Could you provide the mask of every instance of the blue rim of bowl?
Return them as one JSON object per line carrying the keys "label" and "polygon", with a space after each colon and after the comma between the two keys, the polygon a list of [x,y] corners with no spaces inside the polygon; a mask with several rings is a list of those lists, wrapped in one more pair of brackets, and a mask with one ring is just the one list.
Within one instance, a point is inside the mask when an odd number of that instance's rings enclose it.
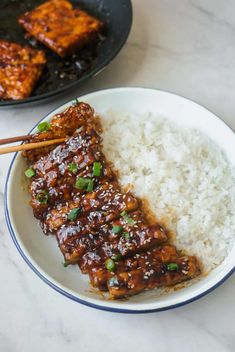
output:
{"label": "blue rim of bowl", "polygon": [[[22,249],[17,239],[11,223],[8,207],[8,184],[12,168],[15,160],[18,154],[18,152],[14,154],[14,156],[9,167],[5,184],[4,193],[4,210],[7,226],[12,239],[18,251],[24,260],[28,265],[33,272],[45,283],[58,292],[64,296],[70,299],[86,306],[105,311],[117,313],[136,314],[153,313],[170,310],[176,308],[178,308],[198,300],[213,291],[218,287],[222,285],[235,271],[235,267],[230,270],[223,278],[214,285],[207,290],[196,296],[179,303],[170,305],[166,307],[141,310],[127,309],[108,307],[88,302],[69,293],[58,286],[51,281],[47,278],[34,266],[30,260],[26,255]],[[125,87],[127,89],[131,88],[136,89],[145,89],[154,90],[173,95],[184,99],[194,103],[202,107],[211,113],[221,121],[232,131],[223,120],[219,118],[212,112],[200,104],[192,100],[180,95],[170,92],[158,89],[143,87]],[[45,116],[37,122],[34,126],[29,132],[29,134],[34,130],[39,123],[45,119],[56,110],[60,108],[60,106],[51,111]],[[108,88],[96,92],[101,92],[110,90],[110,87]],[[66,103],[63,106],[73,102],[71,100]],[[112,90],[117,89],[124,88],[122,87],[115,88],[111,88]],[[95,92],[84,94],[88,96]]]}

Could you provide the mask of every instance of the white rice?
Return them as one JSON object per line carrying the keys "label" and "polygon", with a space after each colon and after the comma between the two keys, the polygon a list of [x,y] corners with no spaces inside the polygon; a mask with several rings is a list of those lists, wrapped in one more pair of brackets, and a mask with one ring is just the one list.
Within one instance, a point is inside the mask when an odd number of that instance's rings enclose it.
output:
{"label": "white rice", "polygon": [[149,114],[145,116],[129,115],[112,111],[108,111],[101,117],[104,130],[103,135],[104,152],[108,159],[112,161],[120,176],[120,181],[123,186],[130,184],[134,186],[133,191],[137,196],[148,199],[151,208],[159,220],[167,224],[168,228],[176,234],[174,244],[180,249],[199,257],[207,273],[221,263],[231,248],[235,237],[235,174],[219,147],[206,136],[197,130],[191,129],[185,129],[164,118]]}

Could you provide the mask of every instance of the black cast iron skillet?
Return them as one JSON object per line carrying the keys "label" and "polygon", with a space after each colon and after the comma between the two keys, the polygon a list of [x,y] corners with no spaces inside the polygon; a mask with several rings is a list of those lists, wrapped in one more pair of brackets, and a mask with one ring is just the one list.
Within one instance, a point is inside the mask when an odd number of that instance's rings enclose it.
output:
{"label": "black cast iron skillet", "polygon": [[25,99],[19,100],[0,100],[0,107],[26,104],[48,98],[77,86],[103,69],[118,53],[127,39],[132,23],[132,11],[131,0],[70,0],[75,6],[78,5],[101,20],[105,23],[105,28],[103,32],[97,39],[75,54],[67,58],[62,59],[44,46],[33,39],[25,39],[24,32],[18,24],[17,20],[20,15],[38,6],[47,0],[0,0],[0,39],[2,39],[32,46],[36,48],[42,49],[46,52],[47,60],[47,64],[44,71],[31,96]]}

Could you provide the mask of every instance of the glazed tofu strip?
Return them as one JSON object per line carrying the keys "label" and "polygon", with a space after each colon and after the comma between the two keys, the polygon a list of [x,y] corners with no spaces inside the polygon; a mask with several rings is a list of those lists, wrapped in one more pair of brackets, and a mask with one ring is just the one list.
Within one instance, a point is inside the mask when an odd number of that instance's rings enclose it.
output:
{"label": "glazed tofu strip", "polygon": [[[31,204],[34,210],[34,216],[42,220],[46,217],[45,208],[48,212],[59,204],[61,205],[84,193],[84,189],[77,188],[77,181],[80,179],[91,180],[93,173],[93,166],[91,165],[84,170],[75,175],[71,171],[70,175],[68,171],[68,173],[62,177],[57,178],[54,171],[49,172],[46,179],[40,178],[32,182],[30,189],[32,196]],[[94,189],[97,185],[105,183],[109,180],[111,181],[113,177],[112,171],[109,166],[105,166],[104,162],[102,169],[103,176],[98,178],[93,177],[93,183]],[[45,189],[48,194],[48,200],[47,205],[44,209],[43,214],[40,210],[40,205],[38,201],[38,197]]]}
{"label": "glazed tofu strip", "polygon": [[136,294],[144,290],[165,286],[171,286],[193,278],[200,274],[200,268],[196,257],[192,257],[186,256],[174,259],[174,261],[170,260],[171,262],[157,261],[152,256],[153,252],[149,252],[149,255],[140,257],[142,259],[138,261],[137,268],[129,271],[125,270],[126,271],[119,272],[108,280],[108,288],[110,296],[115,299],[125,297]]}
{"label": "glazed tofu strip", "polygon": [[[143,212],[137,211],[129,214],[129,218],[135,223],[133,224],[127,223],[122,216],[118,219],[111,222],[100,227],[95,231],[91,231],[85,226],[64,226],[58,230],[57,235],[58,242],[61,250],[67,263],[75,263],[80,261],[80,267],[84,273],[88,272],[92,267],[103,265],[107,258],[126,256],[167,241],[167,236],[166,231],[159,225],[149,225],[147,221],[143,217]],[[86,219],[82,223],[87,224]]]}
{"label": "glazed tofu strip", "polygon": [[60,204],[48,212],[45,220],[43,221],[45,230],[46,228],[48,232],[54,232],[59,229],[63,225],[68,223],[68,215],[75,209],[79,208],[78,216],[76,220],[85,216],[91,228],[96,228],[120,216],[120,213],[124,211],[129,212],[138,208],[138,200],[129,193],[122,193],[117,183],[115,182],[107,182],[102,185],[98,186],[95,190],[83,195],[79,195],[77,194],[73,201],[69,201],[64,205]]}
{"label": "glazed tofu strip", "polygon": [[[131,225],[125,222],[122,216],[115,220],[103,225],[92,229],[87,223],[87,218],[81,218],[77,221],[75,225],[70,224],[69,226],[65,224],[57,231],[57,237],[60,248],[65,258],[68,263],[74,263],[78,262],[84,254],[92,251],[103,245],[108,242],[113,242],[117,239],[120,238],[122,233],[129,231]],[[139,228],[144,227],[147,223],[143,213],[137,210],[129,214]],[[100,264],[101,257],[97,264]]]}
{"label": "glazed tofu strip", "polygon": [[83,271],[84,264],[89,268],[88,272],[92,286],[98,288],[103,291],[107,291],[108,287],[109,281],[112,282],[112,278],[120,273],[127,272],[131,272],[138,269],[143,266],[143,268],[147,268],[149,266],[157,265],[160,263],[169,263],[173,262],[178,258],[178,254],[175,247],[167,244],[160,247],[155,248],[146,252],[141,253],[137,253],[131,257],[124,259],[113,259],[113,268],[109,270],[105,267],[105,263],[99,266],[94,265],[93,268],[90,263],[85,263],[85,260],[80,267]]}
{"label": "glazed tofu strip", "polygon": [[133,255],[138,252],[154,247],[167,241],[167,236],[163,229],[158,225],[150,225],[139,229],[134,229],[128,233],[127,232],[122,235],[114,240],[110,241],[104,240],[102,244],[83,254],[82,258],[79,262],[80,267],[83,273],[88,273],[91,268],[103,266],[105,264],[105,260],[109,258],[120,258]]}
{"label": "glazed tofu strip", "polygon": [[[95,125],[94,114],[94,110],[87,104],[83,103],[75,102],[73,106],[68,107],[65,111],[55,115],[52,119],[49,125],[44,131],[34,134],[29,142],[34,142],[53,139],[58,138],[67,137],[71,137],[76,131],[78,129],[83,126],[90,125],[94,129]],[[26,151],[21,154],[30,162],[34,163],[40,159],[44,156],[50,158],[49,152],[55,149],[55,146],[48,146],[50,147],[45,147]]]}
{"label": "glazed tofu strip", "polygon": [[83,254],[82,258],[79,262],[80,267],[83,273],[87,273],[95,267],[101,267],[105,265],[106,259],[111,258],[120,258],[133,255],[138,252],[154,247],[167,241],[167,237],[165,231],[158,225],[149,225],[140,229],[134,229],[128,233],[128,232],[125,233],[118,238],[114,239],[110,241],[104,240],[102,244]]}
{"label": "glazed tofu strip", "polygon": [[[115,177],[108,162],[107,163],[104,156],[96,145],[91,147],[80,149],[74,155],[71,151],[67,157],[55,164],[53,166],[49,157],[45,160],[45,157],[41,158],[33,168],[36,174],[32,179],[29,189],[32,196],[31,203],[35,216],[42,221],[45,217],[47,212],[58,204],[62,205],[62,204],[74,199],[75,197],[85,193],[84,189],[80,187],[80,183],[85,180],[89,180],[94,188],[101,184],[105,183],[114,179]],[[41,208],[40,194],[46,192],[48,196],[47,203]],[[99,177],[93,177],[95,162],[98,162],[100,167],[100,173]],[[60,146],[55,149],[61,149]],[[44,169],[42,172],[42,164]]]}
{"label": "glazed tofu strip", "polygon": [[[62,203],[72,199],[77,194],[83,193],[79,187],[79,180],[92,180],[93,188],[115,177],[111,169],[102,152],[100,147],[101,139],[92,126],[89,123],[82,126],[64,143],[58,146],[35,162],[32,166],[34,173],[31,184],[29,189],[32,196],[31,205],[33,208],[35,217],[42,220],[46,212],[59,202]],[[100,168],[99,176],[94,176],[94,167],[97,162]],[[41,202],[40,196],[47,194],[47,202]]]}
{"label": "glazed tofu strip", "polygon": [[32,48],[28,47],[24,47],[16,43],[8,42],[0,39],[0,99],[10,100],[15,100],[27,98],[33,90],[37,82],[40,77],[46,62],[46,58],[44,52],[40,50],[36,50]]}
{"label": "glazed tofu strip", "polygon": [[44,3],[33,10],[22,15],[19,20],[20,25],[31,35],[62,57],[72,53],[76,50],[82,47],[94,38],[100,31],[102,27],[102,23],[98,20],[79,9],[74,9],[71,3],[66,0],[51,0]]}
{"label": "glazed tofu strip", "polygon": [[[94,158],[94,152],[98,152],[97,147],[95,150],[89,147],[99,144],[101,140],[94,129],[90,125],[80,127],[66,142],[60,145],[55,148],[46,156],[40,158],[33,166],[34,170],[36,171],[37,175],[42,177],[46,176],[49,171],[55,171],[60,174],[63,175],[66,170],[66,166],[72,162],[76,162],[79,164],[77,166],[80,170],[90,164],[88,159],[92,152]],[[87,160],[87,163],[84,162]]]}

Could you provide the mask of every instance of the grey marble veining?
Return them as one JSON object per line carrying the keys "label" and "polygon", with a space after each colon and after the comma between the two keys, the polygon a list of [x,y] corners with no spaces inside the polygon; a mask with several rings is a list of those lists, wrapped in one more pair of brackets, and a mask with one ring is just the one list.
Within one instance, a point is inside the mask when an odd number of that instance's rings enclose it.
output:
{"label": "grey marble veining", "polygon": [[[70,301],[54,291],[37,278],[22,260],[10,239],[4,217],[3,201],[4,185],[11,155],[5,155],[0,157],[0,274],[1,278],[0,295],[0,352],[63,351],[95,352],[144,351],[175,352],[182,351],[231,352],[235,350],[235,283],[234,276],[209,295],[187,306],[167,312],[141,315],[129,315],[109,313],[95,310]],[[179,0],[133,0],[134,12],[133,28],[126,44],[122,51],[104,71],[76,90],[37,105],[21,108],[0,110],[1,126],[1,138],[28,132],[35,123],[51,110],[72,98],[94,90],[119,86],[138,86],[153,87],[177,93],[194,100],[213,111],[235,130],[235,102],[234,95],[235,73],[234,59],[235,55],[235,2],[231,0]]]}

